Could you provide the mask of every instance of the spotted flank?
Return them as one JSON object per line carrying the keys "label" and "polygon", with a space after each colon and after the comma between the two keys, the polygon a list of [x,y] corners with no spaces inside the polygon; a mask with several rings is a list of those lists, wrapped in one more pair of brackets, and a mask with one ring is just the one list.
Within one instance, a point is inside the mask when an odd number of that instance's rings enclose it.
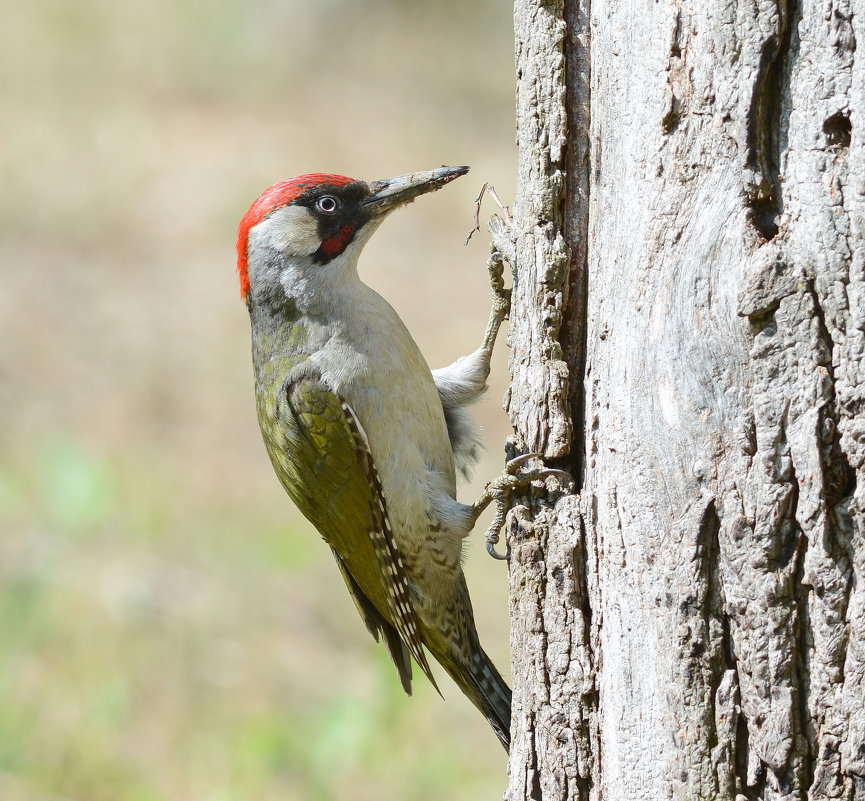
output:
{"label": "spotted flank", "polygon": [[412,604],[406,569],[400,552],[396,545],[390,526],[382,485],[371,454],[367,437],[359,421],[351,408],[344,400],[340,399],[345,418],[354,438],[357,458],[363,467],[370,485],[375,489],[370,500],[371,524],[369,535],[383,575],[387,577],[385,584],[389,603],[396,629],[412,656],[433,685],[439,691],[423,650],[416,614]]}

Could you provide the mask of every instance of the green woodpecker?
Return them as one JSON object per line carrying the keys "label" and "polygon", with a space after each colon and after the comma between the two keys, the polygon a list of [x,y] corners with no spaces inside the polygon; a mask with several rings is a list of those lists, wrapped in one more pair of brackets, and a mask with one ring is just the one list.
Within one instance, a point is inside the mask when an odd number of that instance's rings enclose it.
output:
{"label": "green woodpecker", "polygon": [[343,578],[365,624],[376,639],[382,638],[406,693],[411,693],[412,657],[435,686],[424,649],[431,653],[490,723],[506,749],[509,745],[511,691],[480,645],[461,562],[463,540],[494,493],[469,506],[456,500],[456,471],[467,473],[479,456],[477,432],[465,408],[484,392],[497,323],[480,348],[446,368],[431,371],[406,327],[389,304],[358,278],[357,263],[362,248],[390,211],[467,173],[468,167],[445,167],[370,183],[330,174],[308,174],[270,186],[252,205],[240,223],[237,246],[241,292],[250,313],[258,420],[273,467],[285,490],[331,548]]}

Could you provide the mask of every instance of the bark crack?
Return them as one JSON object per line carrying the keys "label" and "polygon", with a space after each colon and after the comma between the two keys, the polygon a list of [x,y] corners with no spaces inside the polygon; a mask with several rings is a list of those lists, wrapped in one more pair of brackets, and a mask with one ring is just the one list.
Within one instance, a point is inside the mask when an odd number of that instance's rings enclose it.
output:
{"label": "bark crack", "polygon": [[[702,543],[704,550],[703,569],[706,592],[702,606],[703,623],[707,638],[711,640],[713,628],[713,615],[723,618],[723,590],[720,583],[719,568],[719,559],[720,545],[719,541],[720,523],[714,498],[711,498],[705,507],[698,531],[698,542]],[[708,699],[708,714],[710,722],[708,748],[713,749],[718,743],[718,734],[716,722],[716,696],[723,676],[725,665],[722,642],[718,655],[721,659],[712,659]],[[716,651],[710,642],[709,646],[712,651]]]}
{"label": "bark crack", "polygon": [[721,572],[721,522],[715,498],[711,498],[705,508],[699,525],[698,540],[703,548],[702,579],[706,588],[702,611],[705,630],[709,638],[709,663],[710,677],[708,697],[708,721],[707,744],[711,759],[715,792],[718,798],[731,798],[746,791],[748,783],[748,727],[741,708],[739,693],[739,666],[736,658],[726,595]]}
{"label": "bark crack", "polygon": [[[808,735],[808,703],[810,679],[807,651],[809,635],[808,624],[808,589],[802,585],[804,561],[808,546],[808,540],[799,521],[800,486],[794,459],[784,459],[777,476],[779,480],[790,488],[778,507],[778,521],[775,528],[778,538],[778,561],[771,565],[775,570],[787,571],[790,576],[789,595],[784,601],[792,618],[791,666],[788,680],[792,694],[788,734],[790,743],[785,766],[780,771],[777,766],[768,766],[776,775],[780,789],[785,792],[793,793],[803,801],[807,801],[808,789],[813,779],[812,745]],[[790,426],[791,402],[787,399],[780,421],[777,446],[779,453],[790,454]]]}
{"label": "bark crack", "polygon": [[843,500],[852,496],[856,488],[856,474],[840,444],[839,417],[836,402],[834,359],[835,344],[828,327],[824,311],[814,278],[809,278],[806,284],[807,290],[812,300],[815,318],[818,328],[818,340],[825,350],[817,364],[825,369],[827,376],[827,384],[826,389],[827,399],[819,411],[820,416],[818,433],[820,440],[821,465],[824,476],[824,498],[828,508],[833,508]]}
{"label": "bark crack", "polygon": [[566,139],[563,156],[565,175],[562,205],[562,232],[569,254],[569,272],[560,337],[562,351],[569,367],[568,399],[573,423],[569,467],[575,480],[575,491],[579,492],[583,484],[586,444],[585,395],[584,381],[587,347],[589,194],[590,156],[590,118],[591,54],[588,26],[591,10],[591,0],[564,0],[564,15],[566,34],[564,43]]}
{"label": "bark crack", "polygon": [[753,175],[747,194],[751,223],[765,240],[772,240],[778,233],[779,218],[783,212],[782,179],[781,167],[790,113],[790,77],[791,65],[798,50],[798,38],[795,21],[800,13],[799,0],[777,0],[777,29],[763,41],[756,79],[753,88],[748,117],[746,146],[748,154],[747,164]]}
{"label": "bark crack", "polygon": [[801,736],[798,750],[802,757],[802,779],[799,790],[802,800],[806,801],[815,776],[815,763],[816,737],[811,725],[809,700],[811,679],[809,654],[811,645],[810,619],[808,601],[808,597],[811,590],[803,581],[805,574],[805,560],[808,547],[808,540],[801,528],[797,548],[795,570],[793,579],[797,613],[796,647],[794,651],[794,674],[797,691],[796,697],[799,727]]}

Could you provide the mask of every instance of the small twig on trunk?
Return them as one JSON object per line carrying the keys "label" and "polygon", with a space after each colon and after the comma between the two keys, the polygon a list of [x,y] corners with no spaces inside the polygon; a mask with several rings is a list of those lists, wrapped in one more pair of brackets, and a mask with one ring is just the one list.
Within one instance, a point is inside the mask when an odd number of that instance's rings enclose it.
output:
{"label": "small twig on trunk", "polygon": [[484,182],[475,200],[474,227],[469,231],[464,244],[467,245],[475,232],[479,231],[480,227],[480,212],[484,193],[488,186],[488,182]]}
{"label": "small twig on trunk", "polygon": [[509,211],[509,207],[502,202],[495,191],[494,186],[488,186],[487,190],[495,203],[503,213],[506,222],[509,227],[512,227],[513,223],[513,219]]}

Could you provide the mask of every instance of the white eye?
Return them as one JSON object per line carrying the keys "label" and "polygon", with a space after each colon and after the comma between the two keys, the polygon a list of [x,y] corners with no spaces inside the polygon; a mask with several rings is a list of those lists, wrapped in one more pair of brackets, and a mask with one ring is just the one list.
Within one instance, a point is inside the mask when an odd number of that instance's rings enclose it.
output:
{"label": "white eye", "polygon": [[316,201],[316,208],[323,213],[330,214],[335,212],[340,204],[334,196],[324,196]]}

